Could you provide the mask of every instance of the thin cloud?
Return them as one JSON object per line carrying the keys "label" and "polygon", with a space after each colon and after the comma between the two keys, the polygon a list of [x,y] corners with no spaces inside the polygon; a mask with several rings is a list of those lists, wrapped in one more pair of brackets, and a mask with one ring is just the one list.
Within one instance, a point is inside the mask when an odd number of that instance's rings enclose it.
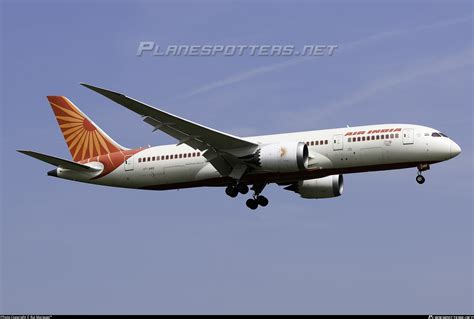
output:
{"label": "thin cloud", "polygon": [[[314,57],[296,57],[285,61],[266,66],[255,68],[245,72],[235,74],[223,79],[204,85],[171,100],[185,99],[196,95],[205,93],[253,78],[259,75],[275,71],[310,60],[314,59]],[[472,15],[469,15],[460,17],[448,19],[431,24],[417,26],[413,28],[408,28],[389,31],[380,32],[364,38],[354,41],[348,42],[339,46],[339,49],[343,48],[344,50],[357,48],[357,47],[408,33],[412,34],[418,32],[445,27],[471,21],[473,17]]]}
{"label": "thin cloud", "polygon": [[376,95],[382,91],[414,80],[420,77],[433,75],[473,65],[474,61],[473,58],[474,52],[472,47],[462,51],[462,52],[438,59],[435,59],[422,65],[418,64],[408,67],[403,72],[380,79],[375,80],[368,83],[359,89],[353,94],[331,103],[322,108],[315,109],[314,106],[308,107],[303,111],[297,112],[292,111],[291,113],[284,115],[298,120],[299,125],[305,124],[300,121],[305,121],[305,119],[311,119],[311,123],[307,124],[314,124],[315,118],[319,121],[328,116],[347,107],[353,106]]}
{"label": "thin cloud", "polygon": [[179,97],[179,99],[188,98],[195,95],[208,92],[219,88],[243,81],[247,79],[252,78],[258,75],[271,72],[280,69],[302,62],[306,60],[302,58],[294,58],[286,61],[274,64],[267,66],[260,67],[241,73],[236,74],[227,78],[202,86],[190,92]]}

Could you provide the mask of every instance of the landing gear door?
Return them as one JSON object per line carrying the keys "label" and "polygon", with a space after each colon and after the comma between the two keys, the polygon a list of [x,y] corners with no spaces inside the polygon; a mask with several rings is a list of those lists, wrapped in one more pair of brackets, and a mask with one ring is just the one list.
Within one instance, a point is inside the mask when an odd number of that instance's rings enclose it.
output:
{"label": "landing gear door", "polygon": [[402,133],[402,137],[403,143],[404,145],[409,144],[413,144],[414,142],[414,129],[403,129]]}
{"label": "landing gear door", "polygon": [[342,150],[343,148],[343,135],[335,135],[333,138],[333,150]]}
{"label": "landing gear door", "polygon": [[132,156],[128,156],[125,158],[124,167],[125,171],[132,171],[134,168],[133,158]]}

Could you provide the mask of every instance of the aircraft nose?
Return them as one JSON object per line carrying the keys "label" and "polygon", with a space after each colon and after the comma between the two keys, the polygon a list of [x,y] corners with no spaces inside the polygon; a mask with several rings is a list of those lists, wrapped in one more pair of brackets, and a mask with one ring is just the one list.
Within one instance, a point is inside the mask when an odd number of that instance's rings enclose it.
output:
{"label": "aircraft nose", "polygon": [[461,149],[460,146],[453,141],[451,141],[450,152],[451,158],[453,158],[460,154],[461,153]]}

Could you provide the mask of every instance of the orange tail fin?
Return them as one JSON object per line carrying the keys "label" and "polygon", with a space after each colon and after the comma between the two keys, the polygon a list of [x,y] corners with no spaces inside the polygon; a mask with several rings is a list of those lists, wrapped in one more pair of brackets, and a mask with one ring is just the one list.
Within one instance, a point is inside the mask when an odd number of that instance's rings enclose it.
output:
{"label": "orange tail fin", "polygon": [[74,161],[77,162],[100,155],[121,151],[126,149],[117,143],[104,132],[72,103],[72,102],[63,96],[47,96],[70,152]]}

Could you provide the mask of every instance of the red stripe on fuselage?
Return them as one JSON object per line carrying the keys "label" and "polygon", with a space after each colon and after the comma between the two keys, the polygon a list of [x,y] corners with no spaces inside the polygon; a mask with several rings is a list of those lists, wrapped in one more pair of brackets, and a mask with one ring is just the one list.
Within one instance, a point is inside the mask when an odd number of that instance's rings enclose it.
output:
{"label": "red stripe on fuselage", "polygon": [[85,160],[78,162],[83,164],[95,161],[101,162],[104,166],[104,169],[101,174],[91,179],[96,179],[107,175],[113,171],[125,162],[125,159],[146,149],[144,148],[138,148],[140,149],[124,150],[119,151],[112,153],[110,153]]}
{"label": "red stripe on fuselage", "polygon": [[[300,180],[307,179],[320,178],[332,175],[356,173],[375,171],[399,169],[417,167],[421,162],[408,162],[406,163],[384,164],[376,165],[355,167],[335,169],[313,169],[290,173],[264,173],[245,175],[240,181],[247,184],[287,183],[292,183]],[[146,186],[140,189],[153,190],[165,190],[185,188],[198,187],[226,186],[235,184],[235,180],[229,177],[221,177],[195,181]],[[433,164],[438,162],[423,162],[423,164]]]}

